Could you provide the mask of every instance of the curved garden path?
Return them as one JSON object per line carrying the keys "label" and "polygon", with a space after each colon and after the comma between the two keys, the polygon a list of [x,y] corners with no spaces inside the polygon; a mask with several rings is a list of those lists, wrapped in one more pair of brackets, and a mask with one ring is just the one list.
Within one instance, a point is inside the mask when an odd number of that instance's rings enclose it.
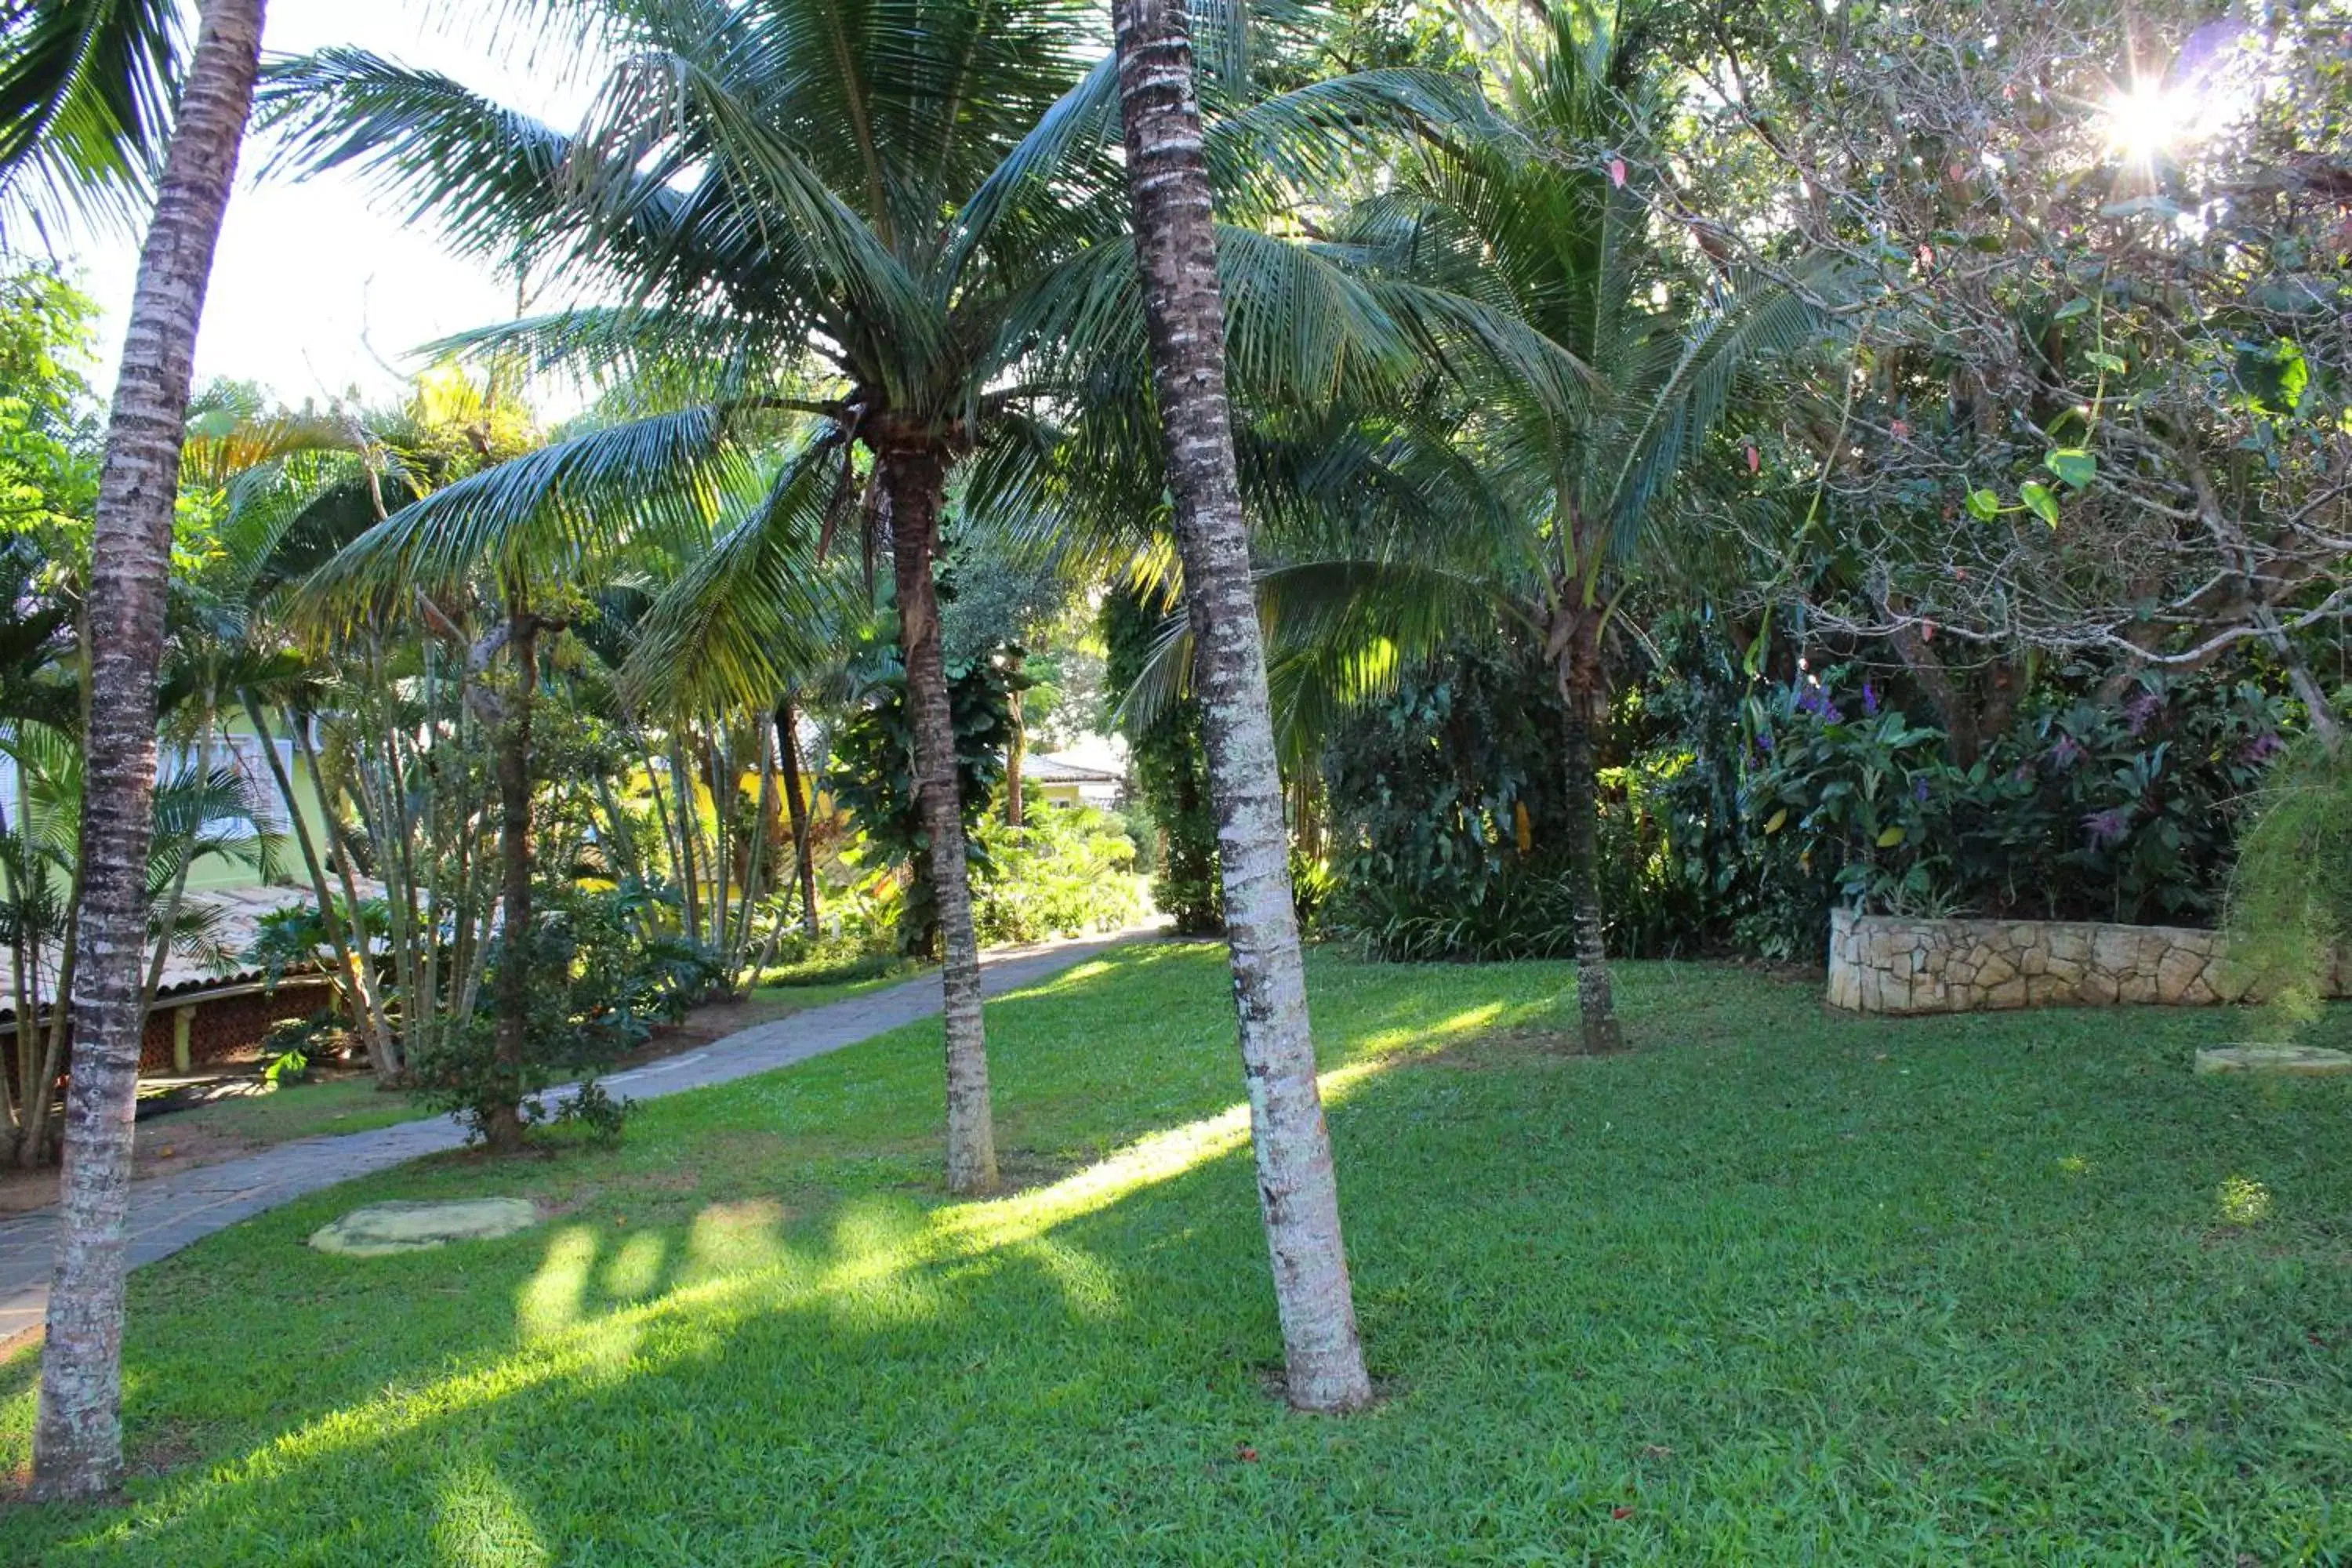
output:
{"label": "curved garden path", "polygon": [[[137,1182],[132,1189],[130,1256],[134,1268],[170,1255],[220,1229],[301,1195],[465,1143],[466,1134],[454,1120],[444,1116],[359,1132],[296,1140],[244,1157]],[[938,975],[931,972],[888,988],[752,1026],[704,1047],[615,1075],[604,1081],[635,1099],[651,1099],[768,1071],[838,1049],[939,1013],[942,1005]],[[55,1243],[55,1208],[43,1208],[0,1220],[0,1346],[41,1325],[45,1315]],[[983,993],[992,996],[1035,983],[1147,932],[1129,931],[984,955]]]}

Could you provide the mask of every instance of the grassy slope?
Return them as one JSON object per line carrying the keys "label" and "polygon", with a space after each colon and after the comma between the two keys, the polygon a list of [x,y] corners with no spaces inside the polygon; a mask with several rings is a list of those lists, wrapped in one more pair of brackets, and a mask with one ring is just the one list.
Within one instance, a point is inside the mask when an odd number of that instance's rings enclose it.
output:
{"label": "grassy slope", "polygon": [[331,1081],[290,1085],[268,1092],[225,1099],[155,1119],[141,1127],[142,1138],[161,1144],[192,1142],[194,1137],[228,1139],[247,1142],[257,1147],[318,1134],[341,1134],[418,1119],[423,1113],[405,1095],[379,1091],[373,1078],[357,1075]]}
{"label": "grassy slope", "polygon": [[[229,1098],[155,1119],[141,1127],[142,1140],[160,1145],[194,1145],[201,1140],[219,1139],[257,1148],[313,1135],[347,1133],[416,1120],[429,1114],[405,1095],[382,1093],[371,1078],[353,1076],[329,1082],[293,1085],[271,1092]],[[860,978],[804,983],[796,977],[751,990],[747,998],[776,1016],[840,1001],[895,984],[917,973],[913,965],[899,965]]]}
{"label": "grassy slope", "polygon": [[[988,1205],[936,1195],[937,1026],[920,1026],[765,1079],[648,1104],[624,1150],[496,1167],[446,1161],[289,1206],[134,1276],[128,1389],[133,1452],[151,1467],[128,1510],[0,1515],[0,1563],[152,1563],[1652,1562],[2295,1563],[2352,1542],[2352,1518],[2326,1492],[2352,1471],[2349,1088],[2190,1079],[2187,1051],[2244,1026],[2221,1012],[2067,1014],[1874,1024],[1823,1017],[1811,989],[1721,970],[1629,965],[1622,986],[1638,1054],[1598,1062],[1546,1058],[1480,1033],[1540,1021],[1563,968],[1314,969],[1360,1300],[1384,1407],[1339,1423],[1284,1415],[1261,1390],[1278,1351],[1246,1161],[1226,1110],[1239,1085],[1219,954],[1165,947],[1126,953],[990,1009],[1002,1142],[1032,1173],[1078,1173]],[[415,1258],[358,1263],[310,1255],[299,1237],[358,1199],[490,1191],[530,1193],[562,1211],[542,1231]],[[0,1466],[25,1458],[32,1360],[0,1368]]]}

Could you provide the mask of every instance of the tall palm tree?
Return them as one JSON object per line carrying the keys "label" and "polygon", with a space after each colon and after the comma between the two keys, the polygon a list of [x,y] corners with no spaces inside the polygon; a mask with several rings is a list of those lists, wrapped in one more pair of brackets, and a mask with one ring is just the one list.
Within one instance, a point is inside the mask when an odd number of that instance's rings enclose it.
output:
{"label": "tall palm tree", "polygon": [[[1487,375],[1454,406],[1453,422],[1385,411],[1370,437],[1332,443],[1319,482],[1360,510],[1379,510],[1369,532],[1332,551],[1328,538],[1300,542],[1293,559],[1261,574],[1276,628],[1277,684],[1362,680],[1361,650],[1377,638],[1388,650],[1383,670],[1482,624],[1531,633],[1550,662],[1564,707],[1561,737],[1581,1037],[1588,1051],[1620,1047],[1597,881],[1597,757],[1607,716],[1604,643],[1634,563],[1659,542],[1667,496],[1730,406],[1738,386],[1773,357],[1819,341],[1846,285],[1832,267],[1800,260],[1780,278],[1684,270],[1657,241],[1647,148],[1663,101],[1641,27],[1609,8],[1556,5],[1546,16],[1540,48],[1507,60],[1500,91],[1507,121],[1495,134],[1425,140],[1401,165],[1393,186],[1360,205],[1340,232],[1372,266],[1496,300],[1580,368],[1571,398],[1520,377]],[[1368,508],[1400,493],[1416,499],[1411,506]],[[1307,712],[1329,712],[1329,703],[1302,693]]]}
{"label": "tall palm tree", "polygon": [[[144,986],[145,886],[156,763],[156,679],[161,659],[172,526],[198,323],[257,75],[265,0],[205,0],[157,186],[123,348],[101,469],[90,570],[89,776],[82,831],[83,883],[58,1265],[49,1301],[34,1462],[34,1489],[46,1497],[83,1498],[110,1492],[121,1480],[120,1369],[131,1130]],[[171,7],[151,0],[140,5],[36,7],[55,12],[119,12],[168,28]],[[152,117],[132,124],[117,115],[109,146],[127,147],[158,128]],[[65,165],[107,189],[102,162],[76,156]]]}
{"label": "tall palm tree", "polygon": [[1370,1400],[1345,1254],[1336,1180],[1319,1091],[1287,859],[1288,843],[1233,435],[1211,182],[1202,152],[1192,47],[1181,0],[1115,0],[1114,10],[1129,188],[1177,536],[1197,653],[1194,661],[1218,830],[1224,907],[1261,1201],[1285,1341],[1288,1398],[1299,1408],[1328,1412],[1358,1408]]}
{"label": "tall palm tree", "polygon": [[[783,529],[826,540],[853,514],[890,558],[916,734],[916,771],[929,837],[939,846],[961,842],[934,569],[951,481],[982,495],[1043,494],[1058,419],[1121,382],[1102,366],[1142,363],[1142,342],[1117,154],[1117,87],[1094,15],[1076,0],[1013,7],[930,0],[856,14],[819,0],[773,0],[721,7],[689,0],[549,0],[624,59],[586,127],[565,136],[479,100],[449,80],[345,51],[299,63],[270,89],[309,167],[359,162],[436,212],[458,241],[513,265],[625,298],[474,335],[471,343],[583,371],[663,366],[681,402],[635,426],[645,452],[624,466],[558,447],[550,463],[483,476],[478,496],[447,492],[437,503],[531,512],[562,490],[599,528],[635,508],[675,508],[758,445],[782,409],[808,421],[773,506],[724,542],[701,582],[739,581]],[[1332,259],[1236,229],[1225,255],[1236,286],[1236,354],[1321,396],[1368,384],[1434,342],[1478,335],[1488,319],[1474,302],[1349,282]],[[1459,111],[1461,84],[1394,70],[1236,101],[1209,130],[1211,172],[1265,209],[1279,178],[1327,173],[1332,147],[1383,126]],[[996,1180],[977,952],[964,856],[931,856],[944,937],[949,1187],[986,1192]],[[705,595],[675,613],[701,621],[761,612],[727,595]]]}

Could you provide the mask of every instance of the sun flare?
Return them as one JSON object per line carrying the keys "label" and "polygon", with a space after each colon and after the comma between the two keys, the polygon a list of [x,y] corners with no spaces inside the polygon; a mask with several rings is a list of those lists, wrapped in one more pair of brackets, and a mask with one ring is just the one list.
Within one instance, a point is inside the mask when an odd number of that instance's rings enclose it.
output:
{"label": "sun flare", "polygon": [[2148,163],[2170,151],[2189,133],[2194,108],[2186,96],[2157,81],[2142,81],[2115,94],[2105,107],[2102,130],[2109,148],[2116,154],[2137,163]]}

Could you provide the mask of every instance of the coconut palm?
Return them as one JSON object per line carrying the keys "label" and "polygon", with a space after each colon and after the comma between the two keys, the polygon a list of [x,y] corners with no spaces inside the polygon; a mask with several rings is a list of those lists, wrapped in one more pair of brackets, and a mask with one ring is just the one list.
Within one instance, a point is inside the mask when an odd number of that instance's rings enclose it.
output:
{"label": "coconut palm", "polygon": [[[932,842],[961,841],[934,570],[951,481],[977,506],[1009,496],[1044,514],[1068,508],[1076,466],[1055,463],[1060,421],[1112,395],[1143,407],[1141,324],[1118,155],[1116,84],[1096,15],[1073,0],[1013,8],[929,0],[859,15],[814,0],[715,6],[692,0],[551,1],[541,7],[598,34],[620,64],[584,128],[566,136],[485,102],[446,79],[343,51],[298,63],[269,89],[305,167],[357,163],[438,216],[457,242],[502,262],[622,299],[475,334],[470,344],[588,372],[626,367],[641,385],[667,384],[674,405],[433,499],[479,518],[562,511],[579,530],[657,531],[762,447],[785,450],[773,502],[720,542],[698,584],[767,582],[782,537],[828,543],[845,526],[889,556],[914,718],[919,795]],[[1317,399],[1374,387],[1434,343],[1510,334],[1476,303],[1408,287],[1353,281],[1331,258],[1234,227],[1224,243],[1236,358]],[[1271,211],[1282,182],[1329,175],[1347,140],[1420,118],[1462,113],[1461,84],[1393,70],[1261,97],[1244,69],[1209,131],[1209,167],[1234,203]],[[987,1191],[996,1177],[978,968],[964,857],[932,855],[945,945],[949,1185],[959,1193]],[[741,668],[745,696],[782,689],[751,626],[775,624],[774,607],[736,592],[677,599],[665,618]],[[1124,442],[1110,470],[1132,474],[1148,426],[1103,421]],[[1158,482],[1129,486],[1149,513]]]}
{"label": "coconut palm", "polygon": [[1195,668],[1221,850],[1221,875],[1261,1201],[1284,1332],[1289,1399],[1302,1409],[1347,1411],[1371,1398],[1352,1300],[1330,1150],[1323,1115],[1287,862],[1287,837],[1232,428],[1212,191],[1202,147],[1192,52],[1181,0],[1116,0],[1114,8],[1129,184],[1174,519],[1196,643]]}
{"label": "coconut palm", "polygon": [[[1297,752],[1349,698],[1378,689],[1401,664],[1481,627],[1526,634],[1551,663],[1564,706],[1561,738],[1582,1043],[1595,1052],[1620,1047],[1596,878],[1597,755],[1606,716],[1605,640],[1631,572],[1659,540],[1671,510],[1662,503],[1730,406],[1737,387],[1772,357],[1819,341],[1843,285],[1830,268],[1800,262],[1778,279],[1683,270],[1657,242],[1646,132],[1662,106],[1642,32],[1604,10],[1561,6],[1549,13],[1543,47],[1507,64],[1501,94],[1508,122],[1492,135],[1429,139],[1401,163],[1394,185],[1360,205],[1338,232],[1365,265],[1493,299],[1580,367],[1574,396],[1563,400],[1548,385],[1489,373],[1445,414],[1385,412],[1347,432],[1311,432],[1312,462],[1300,461],[1296,431],[1276,431],[1265,449],[1291,465],[1299,502],[1286,510],[1258,585],[1276,643],[1274,679]],[[1172,637],[1145,692],[1164,694],[1192,647]]]}
{"label": "coconut palm", "polygon": [[101,468],[90,572],[89,778],[82,830],[80,945],[58,1268],[50,1296],[34,1463],[34,1489],[45,1497],[89,1497],[111,1490],[121,1479],[120,1365],[131,1115],[141,1031],[145,882],[156,769],[155,691],[163,642],[168,551],[198,322],[257,74],[265,0],[206,0],[164,148],[163,81],[177,9],[156,0],[52,0],[12,8],[0,35],[0,154],[18,183],[30,169],[58,195],[95,205],[121,200],[123,188],[160,151],[162,165],[129,320]]}

